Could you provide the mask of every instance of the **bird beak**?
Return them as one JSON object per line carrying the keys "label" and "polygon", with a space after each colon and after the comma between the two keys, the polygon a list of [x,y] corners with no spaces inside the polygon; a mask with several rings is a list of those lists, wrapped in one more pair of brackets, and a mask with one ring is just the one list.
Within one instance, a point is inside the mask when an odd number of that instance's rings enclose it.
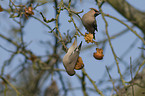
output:
{"label": "bird beak", "polygon": [[99,14],[102,14],[100,13],[102,12],[98,11]]}
{"label": "bird beak", "polygon": [[95,17],[99,15],[100,14],[102,13],[100,11],[96,11],[98,12],[95,12]]}
{"label": "bird beak", "polygon": [[98,15],[102,13],[99,11],[95,13]]}

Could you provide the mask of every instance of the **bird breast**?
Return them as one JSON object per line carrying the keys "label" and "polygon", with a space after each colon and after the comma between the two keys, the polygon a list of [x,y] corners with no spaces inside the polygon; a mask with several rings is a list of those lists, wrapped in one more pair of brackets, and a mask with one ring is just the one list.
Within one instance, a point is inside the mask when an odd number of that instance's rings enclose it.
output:
{"label": "bird breast", "polygon": [[96,30],[92,27],[93,25],[94,20],[95,22],[95,17],[91,16],[88,16],[86,13],[82,18],[82,22],[84,26],[88,32],[92,33]]}

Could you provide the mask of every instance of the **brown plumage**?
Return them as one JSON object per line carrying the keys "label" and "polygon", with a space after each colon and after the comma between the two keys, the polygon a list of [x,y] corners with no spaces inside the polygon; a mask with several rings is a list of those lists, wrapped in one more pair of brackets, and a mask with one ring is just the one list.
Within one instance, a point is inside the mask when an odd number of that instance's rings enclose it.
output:
{"label": "brown plumage", "polygon": [[84,14],[82,18],[82,22],[84,26],[89,33],[93,34],[93,38],[95,39],[95,30],[98,31],[97,26],[96,19],[94,18],[100,14],[100,13],[97,9],[93,8],[90,8],[91,10],[85,14]]}

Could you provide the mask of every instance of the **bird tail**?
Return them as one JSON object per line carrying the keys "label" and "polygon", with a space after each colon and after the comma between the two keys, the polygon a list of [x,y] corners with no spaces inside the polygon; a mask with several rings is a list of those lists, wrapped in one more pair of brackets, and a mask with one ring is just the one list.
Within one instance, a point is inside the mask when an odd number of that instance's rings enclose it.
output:
{"label": "bird tail", "polygon": [[77,48],[73,51],[79,52],[81,50],[82,42],[82,40],[78,47],[75,47]]}
{"label": "bird tail", "polygon": [[95,32],[93,32],[93,38],[95,41]]}
{"label": "bird tail", "polygon": [[78,47],[79,51],[80,50],[82,45],[82,40]]}

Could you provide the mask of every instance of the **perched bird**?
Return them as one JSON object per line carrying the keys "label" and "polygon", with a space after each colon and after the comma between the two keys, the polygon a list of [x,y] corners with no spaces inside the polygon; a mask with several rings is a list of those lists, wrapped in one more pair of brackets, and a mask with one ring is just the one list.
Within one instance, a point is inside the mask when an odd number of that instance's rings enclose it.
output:
{"label": "perched bird", "polygon": [[85,14],[84,14],[82,18],[82,22],[84,26],[89,33],[93,34],[93,38],[95,39],[95,30],[98,31],[97,29],[97,25],[95,17],[99,15],[100,14],[101,14],[98,10],[94,8],[90,8],[91,10]]}
{"label": "perched bird", "polygon": [[74,42],[70,48],[68,50],[66,54],[63,58],[63,64],[65,68],[67,73],[71,76],[73,76],[75,73],[74,69],[78,59],[82,44],[82,40],[81,42],[78,47],[77,44],[77,39],[75,38]]}

